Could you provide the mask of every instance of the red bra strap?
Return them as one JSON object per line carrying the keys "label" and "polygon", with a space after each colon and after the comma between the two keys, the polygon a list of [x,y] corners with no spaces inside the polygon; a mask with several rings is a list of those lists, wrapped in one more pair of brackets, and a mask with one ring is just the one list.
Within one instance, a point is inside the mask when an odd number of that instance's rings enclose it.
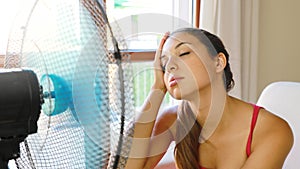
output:
{"label": "red bra strap", "polygon": [[248,157],[249,157],[251,153],[251,145],[252,141],[253,133],[257,120],[259,112],[259,111],[261,107],[260,107],[256,105],[254,105],[254,108],[252,118],[250,132],[248,138],[246,149],[247,158]]}

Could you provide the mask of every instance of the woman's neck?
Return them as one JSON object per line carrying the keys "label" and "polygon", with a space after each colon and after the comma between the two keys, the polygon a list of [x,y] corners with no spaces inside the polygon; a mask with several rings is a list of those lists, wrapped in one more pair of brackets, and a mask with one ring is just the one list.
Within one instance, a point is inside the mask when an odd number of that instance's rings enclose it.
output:
{"label": "woman's neck", "polygon": [[189,101],[191,107],[197,118],[198,123],[202,126],[202,128],[201,137],[203,138],[202,142],[208,139],[214,132],[218,126],[221,121],[222,117],[227,105],[226,103],[228,100],[228,96],[223,84],[211,84],[213,85],[203,90],[199,91],[199,97],[195,97],[194,99]]}

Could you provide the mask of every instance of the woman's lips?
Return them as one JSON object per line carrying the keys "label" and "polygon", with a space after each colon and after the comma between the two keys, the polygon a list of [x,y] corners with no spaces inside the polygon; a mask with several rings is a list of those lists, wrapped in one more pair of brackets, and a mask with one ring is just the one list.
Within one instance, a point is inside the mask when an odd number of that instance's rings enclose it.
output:
{"label": "woman's lips", "polygon": [[172,80],[174,81],[169,82],[169,87],[173,87],[173,86],[177,85],[177,81],[176,80]]}
{"label": "woman's lips", "polygon": [[169,87],[173,87],[173,86],[177,85],[178,81],[184,78],[182,77],[171,77],[169,81]]}

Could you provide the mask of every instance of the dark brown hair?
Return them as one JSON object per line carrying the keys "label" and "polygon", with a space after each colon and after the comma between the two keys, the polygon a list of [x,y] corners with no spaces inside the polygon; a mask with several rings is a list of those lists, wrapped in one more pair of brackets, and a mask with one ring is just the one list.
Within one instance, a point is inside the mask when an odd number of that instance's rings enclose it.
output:
{"label": "dark brown hair", "polygon": [[[176,164],[178,168],[183,169],[199,169],[199,139],[202,128],[196,119],[195,115],[192,111],[189,105],[186,101],[183,101],[179,110],[178,114],[176,132],[176,136],[175,140],[176,144],[174,151]],[[233,74],[232,74],[229,62],[229,55],[224,46],[221,40],[217,36],[206,31],[201,29],[193,28],[185,28],[177,30],[170,35],[171,36],[176,33],[181,32],[185,32],[190,34],[197,38],[200,42],[206,46],[211,57],[215,57],[219,52],[223,53],[226,57],[226,62],[227,60],[226,66],[224,69],[224,86],[226,91],[230,91],[234,85]]]}
{"label": "dark brown hair", "polygon": [[196,119],[196,117],[193,113],[189,105],[186,101],[183,101],[180,106],[178,115],[176,132],[175,141],[176,145],[174,151],[175,159],[177,167],[181,169],[199,169],[199,161],[198,163],[199,155],[198,151],[199,147],[199,138],[201,130],[201,126],[199,124]]}

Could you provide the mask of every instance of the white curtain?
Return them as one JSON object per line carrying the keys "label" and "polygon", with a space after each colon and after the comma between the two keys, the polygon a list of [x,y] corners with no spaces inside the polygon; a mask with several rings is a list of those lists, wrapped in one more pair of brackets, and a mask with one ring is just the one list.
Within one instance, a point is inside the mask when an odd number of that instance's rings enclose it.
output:
{"label": "white curtain", "polygon": [[230,56],[230,62],[234,77],[235,83],[236,83],[234,88],[229,94],[247,101],[255,103],[257,99],[257,66],[258,32],[258,24],[259,0],[249,0],[245,1],[237,0],[201,0],[200,28],[204,29],[219,36],[222,40]]}

